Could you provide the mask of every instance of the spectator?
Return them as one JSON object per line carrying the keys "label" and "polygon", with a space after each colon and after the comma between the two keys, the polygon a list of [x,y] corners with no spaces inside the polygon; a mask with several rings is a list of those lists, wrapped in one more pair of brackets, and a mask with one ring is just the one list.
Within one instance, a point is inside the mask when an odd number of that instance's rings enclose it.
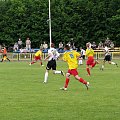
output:
{"label": "spectator", "polygon": [[114,43],[112,41],[110,44],[110,48],[113,49],[114,49]]}
{"label": "spectator", "polygon": [[17,41],[14,45],[13,49],[15,53],[18,49],[18,44]]}
{"label": "spectator", "polygon": [[20,37],[18,40],[18,49],[21,49],[22,47],[22,41]]}
{"label": "spectator", "polygon": [[59,51],[62,51],[63,49],[63,43],[61,41],[59,44]]}
{"label": "spectator", "polygon": [[48,49],[48,44],[44,41],[43,45],[43,49],[46,50]]}
{"label": "spectator", "polygon": [[26,49],[29,50],[31,49],[31,42],[29,38],[29,36],[26,40]]}
{"label": "spectator", "polygon": [[103,44],[101,40],[100,43],[98,45],[98,49],[102,49],[103,48]]}
{"label": "spectator", "polygon": [[93,47],[91,48],[95,50],[97,45],[95,44],[97,43],[93,42],[91,47]]}

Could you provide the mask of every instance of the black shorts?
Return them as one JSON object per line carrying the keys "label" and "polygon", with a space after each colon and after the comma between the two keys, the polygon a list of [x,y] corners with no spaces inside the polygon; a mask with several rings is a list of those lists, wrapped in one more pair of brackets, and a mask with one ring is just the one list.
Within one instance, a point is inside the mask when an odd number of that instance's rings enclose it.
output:
{"label": "black shorts", "polygon": [[106,55],[104,59],[106,61],[111,61],[111,55]]}
{"label": "black shorts", "polygon": [[7,54],[3,54],[3,58],[8,56],[7,55]]}
{"label": "black shorts", "polygon": [[48,61],[46,69],[49,70],[52,68],[52,70],[56,70],[56,60],[52,60]]}
{"label": "black shorts", "polygon": [[85,55],[82,55],[82,57],[85,61]]}

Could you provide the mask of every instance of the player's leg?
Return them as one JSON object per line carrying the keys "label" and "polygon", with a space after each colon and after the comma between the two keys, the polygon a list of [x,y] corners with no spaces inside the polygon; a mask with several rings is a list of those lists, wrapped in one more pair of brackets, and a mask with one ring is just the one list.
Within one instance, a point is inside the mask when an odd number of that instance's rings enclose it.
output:
{"label": "player's leg", "polygon": [[7,57],[6,59],[10,62],[10,59]]}
{"label": "player's leg", "polygon": [[88,91],[89,86],[89,82],[86,81],[82,78],[77,75],[75,75],[75,78],[80,82],[84,84],[87,88]]}
{"label": "player's leg", "polygon": [[35,56],[33,61],[32,62],[31,61],[29,65],[31,65],[37,62],[38,59],[37,56]]}
{"label": "player's leg", "polygon": [[78,64],[81,65],[83,64],[82,58],[79,58]]}
{"label": "player's leg", "polygon": [[51,68],[51,65],[49,60],[46,67],[46,69],[44,77],[44,82],[42,83],[47,83],[48,79],[48,73]]}
{"label": "player's leg", "polygon": [[44,77],[44,82],[42,83],[47,83],[48,79],[48,74],[49,70],[46,69]]}
{"label": "player's leg", "polygon": [[64,87],[60,88],[62,90],[67,90],[70,79],[70,73],[66,73],[66,78]]}
{"label": "player's leg", "polygon": [[86,65],[86,70],[88,74],[89,77],[91,75],[89,65]]}
{"label": "player's leg", "polygon": [[56,60],[52,61],[51,65],[53,65],[51,67],[53,71],[54,74],[60,74],[64,76],[65,76],[63,71],[57,70],[56,69],[56,61],[54,61]]}

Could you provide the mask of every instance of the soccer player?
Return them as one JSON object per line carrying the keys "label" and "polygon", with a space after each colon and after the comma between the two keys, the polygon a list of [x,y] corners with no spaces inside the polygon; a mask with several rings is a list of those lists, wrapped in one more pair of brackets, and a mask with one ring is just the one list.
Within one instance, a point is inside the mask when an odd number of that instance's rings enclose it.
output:
{"label": "soccer player", "polygon": [[8,60],[10,63],[10,60],[7,56],[7,50],[5,46],[4,49],[2,51],[3,57],[1,61],[2,63],[4,60]]}
{"label": "soccer player", "polygon": [[66,44],[64,48],[65,52],[63,56],[63,61],[67,62],[68,66],[68,72],[66,74],[66,78],[64,87],[60,88],[62,90],[67,90],[70,79],[70,75],[72,75],[80,82],[84,84],[87,88],[87,90],[89,86],[89,82],[86,81],[82,78],[78,76],[78,70],[77,72],[78,64],[78,59],[80,56],[81,55],[77,52],[73,50],[70,50],[70,47],[67,45]]}
{"label": "soccer player", "polygon": [[58,52],[54,47],[54,42],[53,44],[52,42],[51,47],[48,51],[48,56],[44,59],[47,60],[48,58],[48,61],[45,74],[44,77],[44,82],[42,83],[47,83],[48,79],[48,74],[49,70],[51,70],[52,69],[54,74],[60,74],[64,76],[64,72],[62,71],[60,71],[56,70],[56,61],[58,58],[60,54]]}
{"label": "soccer player", "polygon": [[86,70],[88,74],[89,77],[91,75],[90,70],[91,68],[96,67],[94,66],[100,62],[96,61],[98,60],[94,61],[94,51],[91,47],[91,43],[89,41],[87,44],[86,42],[86,47],[87,47],[86,51],[86,55],[88,58],[86,62]]}
{"label": "soccer player", "polygon": [[41,66],[45,66],[42,64],[42,48],[40,48],[35,54],[34,58],[34,62],[33,60],[29,65],[31,65],[35,63],[39,60],[40,60],[40,62]]}
{"label": "soccer player", "polygon": [[104,68],[105,63],[107,60],[109,64],[116,65],[118,67],[117,63],[111,61],[111,53],[109,52],[109,48],[106,46],[105,45],[104,52],[105,56],[103,62],[103,63],[100,69],[103,70]]}
{"label": "soccer player", "polygon": [[83,60],[85,60],[85,50],[81,47],[80,46],[81,53],[80,51],[81,56],[80,56],[78,64],[81,65],[83,64]]}

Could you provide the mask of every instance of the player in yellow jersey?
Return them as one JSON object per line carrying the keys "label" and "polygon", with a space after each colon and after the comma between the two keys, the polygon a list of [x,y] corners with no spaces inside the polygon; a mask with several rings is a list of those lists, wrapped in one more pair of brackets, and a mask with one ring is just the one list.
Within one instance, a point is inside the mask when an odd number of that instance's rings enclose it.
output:
{"label": "player in yellow jersey", "polygon": [[89,82],[87,82],[82,78],[78,76],[78,70],[77,72],[78,64],[78,59],[80,56],[80,54],[74,50],[70,50],[70,48],[67,44],[64,48],[65,52],[63,56],[63,59],[66,63],[67,61],[68,67],[68,72],[66,74],[66,79],[64,87],[60,88],[60,89],[64,90],[68,90],[67,89],[69,83],[70,77],[70,75],[72,75],[80,82],[84,84],[85,84],[85,85],[87,88],[87,90],[89,86]]}
{"label": "player in yellow jersey", "polygon": [[89,77],[91,75],[90,70],[92,68],[97,64],[100,63],[98,61],[94,61],[94,51],[91,47],[91,43],[89,41],[87,44],[86,42],[86,47],[87,47],[86,51],[86,55],[88,59],[87,58],[86,65],[86,69]]}
{"label": "player in yellow jersey", "polygon": [[35,63],[39,60],[40,60],[40,62],[41,66],[45,66],[42,64],[42,48],[39,49],[41,50],[39,50],[35,53],[34,60],[35,61],[33,61],[28,65],[31,65]]}

